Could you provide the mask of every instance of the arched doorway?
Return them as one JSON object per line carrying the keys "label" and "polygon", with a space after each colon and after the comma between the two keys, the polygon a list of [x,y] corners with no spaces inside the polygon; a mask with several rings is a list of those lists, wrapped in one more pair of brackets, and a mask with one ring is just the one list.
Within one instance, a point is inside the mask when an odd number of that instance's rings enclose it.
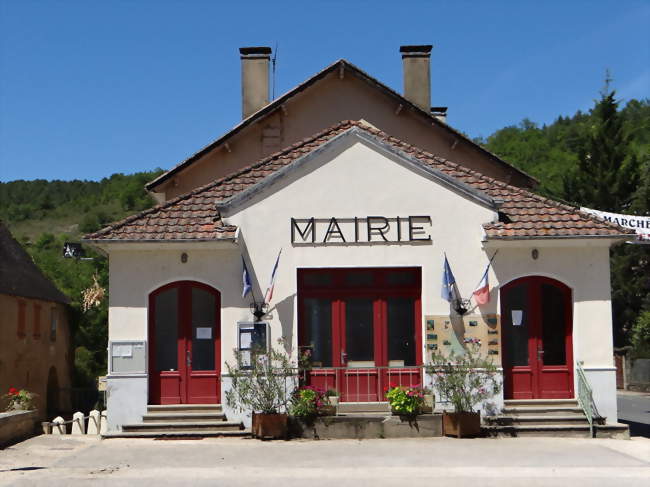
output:
{"label": "arched doorway", "polygon": [[501,288],[501,308],[503,343],[504,389],[505,399],[573,398],[572,309],[572,299],[571,290],[561,282],[550,278],[539,276],[527,276],[511,282]]}
{"label": "arched doorway", "polygon": [[220,293],[212,287],[193,281],[179,281],[164,286],[151,293],[149,297],[149,404],[199,404],[220,403]]}

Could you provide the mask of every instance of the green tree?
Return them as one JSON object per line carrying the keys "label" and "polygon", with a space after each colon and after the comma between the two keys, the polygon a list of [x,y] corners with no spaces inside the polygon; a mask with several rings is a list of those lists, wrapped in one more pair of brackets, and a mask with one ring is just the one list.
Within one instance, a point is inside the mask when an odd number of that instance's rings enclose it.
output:
{"label": "green tree", "polygon": [[637,155],[631,146],[631,136],[625,126],[623,117],[618,108],[619,103],[615,98],[615,91],[609,91],[610,78],[607,78],[605,87],[591,112],[592,115],[584,143],[578,152],[578,163],[574,170],[568,173],[564,179],[563,198],[576,204],[605,211],[618,212],[628,211],[635,191],[639,183],[639,163]]}

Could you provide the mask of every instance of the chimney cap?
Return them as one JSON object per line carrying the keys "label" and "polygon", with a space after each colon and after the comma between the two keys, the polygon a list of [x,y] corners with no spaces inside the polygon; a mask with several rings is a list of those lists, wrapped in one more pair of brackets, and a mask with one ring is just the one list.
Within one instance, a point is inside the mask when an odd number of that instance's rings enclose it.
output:
{"label": "chimney cap", "polygon": [[421,56],[425,57],[429,57],[433,46],[431,45],[404,45],[400,47],[400,52],[402,53],[402,57]]}
{"label": "chimney cap", "polygon": [[243,56],[258,56],[263,55],[261,56],[269,57],[272,51],[271,47],[261,46],[253,46],[249,47],[243,47],[239,48],[240,54]]}

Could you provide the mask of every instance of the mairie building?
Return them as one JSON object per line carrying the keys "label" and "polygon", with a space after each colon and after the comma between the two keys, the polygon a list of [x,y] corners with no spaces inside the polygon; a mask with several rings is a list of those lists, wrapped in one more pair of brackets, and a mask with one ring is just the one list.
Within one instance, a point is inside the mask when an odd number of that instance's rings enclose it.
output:
{"label": "mairie building", "polygon": [[[228,132],[146,186],[160,204],[89,235],[84,240],[108,253],[110,265],[108,411],[109,430],[140,421],[150,405],[181,404],[223,404],[230,384],[225,363],[235,364],[234,350],[250,350],[251,330],[263,324],[264,344],[286,350],[295,360],[300,350],[310,349],[309,383],[338,390],[341,402],[383,402],[388,382],[427,385],[424,369],[433,352],[461,352],[468,343],[480,342],[481,350],[495,361],[503,377],[503,390],[488,405],[497,412],[507,399],[576,399],[578,367],[591,387],[598,414],[615,423],[617,415],[613,358],[609,248],[630,239],[630,231],[535,193],[536,180],[477,145],[446,123],[446,107],[431,107],[431,46],[403,46],[404,93],[400,95],[347,61],[341,59],[276,100],[269,100],[269,48],[241,48],[243,120]],[[445,299],[442,289],[445,257],[454,273],[455,299]],[[470,297],[488,267],[489,300],[479,305]],[[274,271],[273,294],[256,318],[254,300],[259,305]],[[253,291],[242,298],[243,261],[248,270]],[[226,411],[229,420],[249,420],[236,411]]]}

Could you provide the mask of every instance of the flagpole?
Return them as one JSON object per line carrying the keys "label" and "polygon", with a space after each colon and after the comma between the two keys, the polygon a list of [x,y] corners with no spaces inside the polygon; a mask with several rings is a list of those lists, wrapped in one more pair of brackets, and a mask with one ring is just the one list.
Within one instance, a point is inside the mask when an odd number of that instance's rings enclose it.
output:
{"label": "flagpole", "polygon": [[[497,249],[493,255],[490,259],[484,273],[481,277],[478,283],[474,286],[473,290],[475,290],[476,290],[478,286],[482,281],[485,274],[489,269],[491,265],[499,250]],[[471,294],[470,298],[470,300],[473,295],[473,291],[472,292],[472,296]]]}

